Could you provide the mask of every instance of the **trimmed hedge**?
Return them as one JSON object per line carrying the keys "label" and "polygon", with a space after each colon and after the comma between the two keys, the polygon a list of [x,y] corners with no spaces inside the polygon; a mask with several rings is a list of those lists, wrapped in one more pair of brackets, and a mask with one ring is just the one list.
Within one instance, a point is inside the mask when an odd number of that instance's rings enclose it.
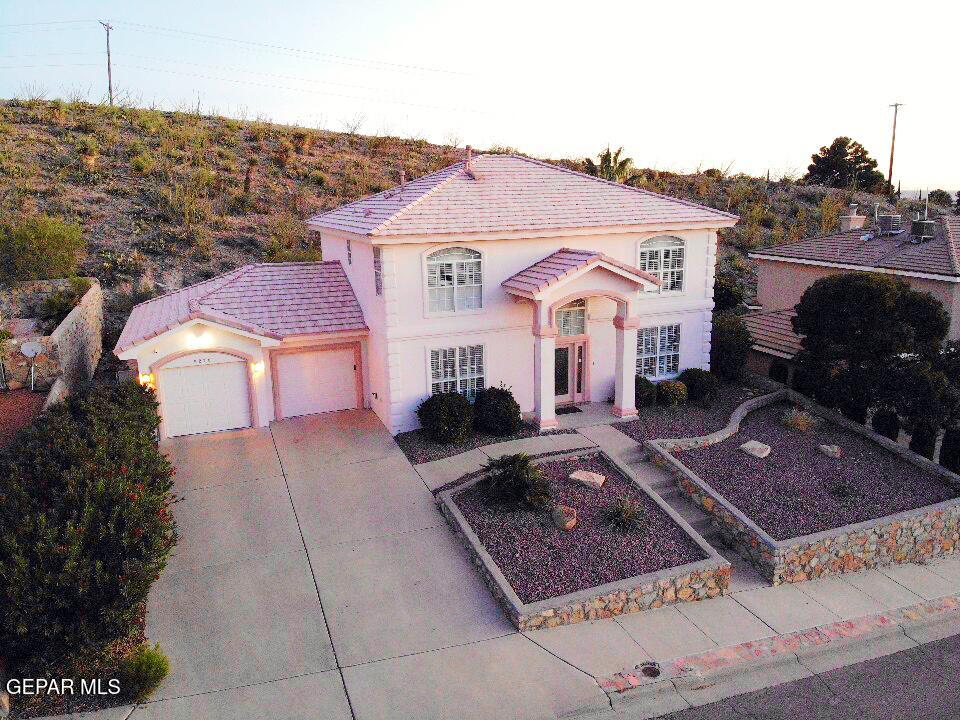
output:
{"label": "trimmed hedge", "polygon": [[657,385],[642,375],[637,375],[635,379],[635,404],[638,409],[644,407],[651,406],[656,402],[657,394]]}
{"label": "trimmed hedge", "polygon": [[0,631],[0,651],[11,666],[21,661],[56,658],[101,648],[127,635],[135,626],[139,612],[178,538],[171,512],[173,467],[157,447],[158,405],[152,391],[130,382],[117,387],[99,388],[57,405],[20,433],[0,456],[0,528],[0,607],[4,608]]}
{"label": "trimmed hedge", "polygon": [[432,395],[422,402],[415,412],[424,430],[435,442],[447,444],[464,442],[473,431],[473,406],[465,396],[456,392],[445,392]]}
{"label": "trimmed hedge", "polygon": [[730,380],[737,379],[742,376],[747,355],[751,347],[752,343],[748,329],[740,317],[731,313],[714,313],[711,337],[711,369],[722,378]]}
{"label": "trimmed hedge", "polygon": [[688,398],[691,402],[695,402],[707,408],[711,407],[720,391],[720,382],[718,377],[711,372],[697,368],[688,368],[679,375],[678,380],[686,386]]}
{"label": "trimmed hedge", "polygon": [[475,426],[479,430],[495,436],[501,436],[513,434],[522,427],[522,417],[520,407],[510,389],[502,387],[487,388],[479,392],[475,401],[473,409]]}
{"label": "trimmed hedge", "polygon": [[677,381],[663,380],[657,384],[657,400],[661,405],[672,406],[677,406],[686,402],[688,397],[688,393],[687,388],[683,382]]}

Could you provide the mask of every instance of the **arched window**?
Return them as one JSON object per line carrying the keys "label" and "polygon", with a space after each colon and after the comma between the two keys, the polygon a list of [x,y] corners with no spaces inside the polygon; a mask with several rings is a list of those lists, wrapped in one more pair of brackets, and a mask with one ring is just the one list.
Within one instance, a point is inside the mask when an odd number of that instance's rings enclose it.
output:
{"label": "arched window", "polygon": [[637,267],[642,270],[656,277],[661,281],[660,292],[679,292],[683,290],[685,257],[685,242],[677,238],[660,236],[646,241],[639,245]]}
{"label": "arched window", "polygon": [[482,264],[480,252],[466,248],[455,247],[439,250],[430,254],[427,258],[427,272],[428,306],[429,312],[449,312],[478,309],[482,308]]}
{"label": "arched window", "polygon": [[574,336],[586,334],[586,302],[583,298],[572,302],[556,310],[556,325],[559,336]]}

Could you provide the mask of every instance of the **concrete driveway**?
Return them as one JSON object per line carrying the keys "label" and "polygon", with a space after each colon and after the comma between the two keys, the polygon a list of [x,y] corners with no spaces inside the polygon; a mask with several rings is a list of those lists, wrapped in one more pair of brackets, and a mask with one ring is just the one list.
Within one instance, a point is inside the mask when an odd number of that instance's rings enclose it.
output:
{"label": "concrete driveway", "polygon": [[220,718],[323,719],[531,718],[554,717],[575,709],[610,707],[593,677],[560,659],[509,624],[434,505],[430,492],[375,415],[368,411],[347,411],[283,421],[273,427],[175,439],[163,445],[177,467],[176,488],[183,498],[175,510],[182,537],[175,556],[151,593],[146,633],[170,655],[173,672],[150,702],[135,708],[132,718]]}

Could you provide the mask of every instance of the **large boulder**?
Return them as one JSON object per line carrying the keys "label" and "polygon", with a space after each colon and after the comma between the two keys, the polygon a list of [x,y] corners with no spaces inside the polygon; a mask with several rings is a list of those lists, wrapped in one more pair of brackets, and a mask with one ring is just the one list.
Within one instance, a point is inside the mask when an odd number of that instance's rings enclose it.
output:
{"label": "large boulder", "polygon": [[739,449],[747,454],[757,458],[765,458],[770,454],[771,450],[770,446],[755,440],[750,440],[741,445]]}
{"label": "large boulder", "polygon": [[569,479],[588,487],[598,489],[602,487],[606,479],[604,475],[595,472],[583,470],[579,470],[569,474]]}

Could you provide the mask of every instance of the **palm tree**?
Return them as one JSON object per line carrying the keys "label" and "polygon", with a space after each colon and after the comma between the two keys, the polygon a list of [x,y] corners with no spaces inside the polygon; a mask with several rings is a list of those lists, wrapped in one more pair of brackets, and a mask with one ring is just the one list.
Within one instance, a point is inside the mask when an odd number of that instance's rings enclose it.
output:
{"label": "palm tree", "polygon": [[613,153],[609,146],[603,152],[598,155],[599,165],[589,158],[584,159],[587,174],[614,182],[625,183],[635,174],[632,158],[621,158],[622,147]]}

